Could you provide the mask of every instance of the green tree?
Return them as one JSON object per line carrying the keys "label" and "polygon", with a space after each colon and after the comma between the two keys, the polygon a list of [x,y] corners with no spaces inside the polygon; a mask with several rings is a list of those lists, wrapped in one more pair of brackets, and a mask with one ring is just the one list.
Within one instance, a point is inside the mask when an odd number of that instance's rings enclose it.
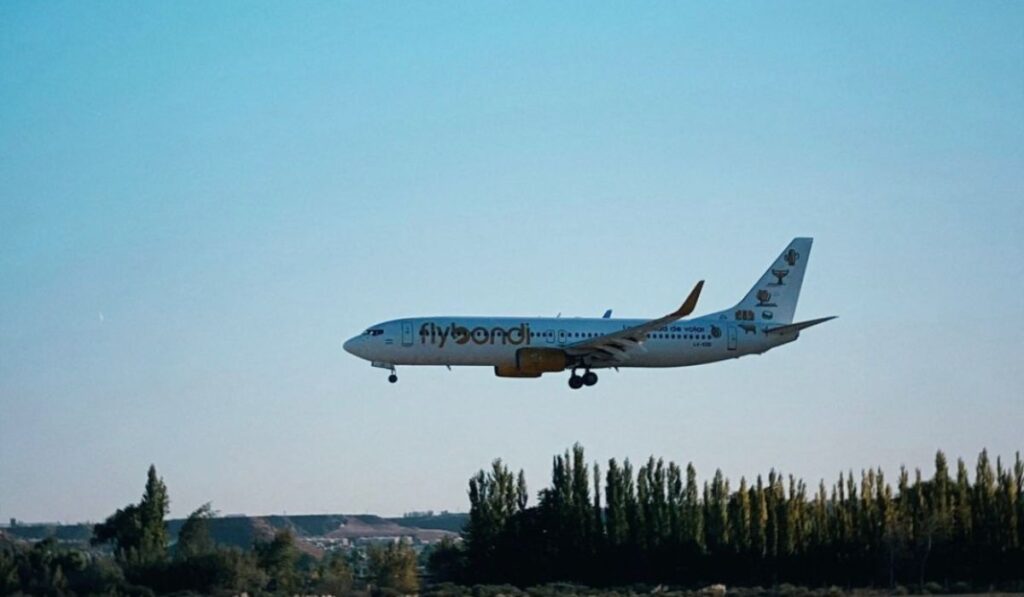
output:
{"label": "green tree", "polygon": [[717,468],[710,486],[705,485],[705,517],[708,549],[713,553],[727,551],[730,544],[730,531],[728,523],[728,512],[729,486],[720,469]]}
{"label": "green tree", "polygon": [[137,558],[142,542],[142,529],[141,518],[138,505],[131,504],[117,510],[103,522],[94,525],[91,543],[94,545],[113,544],[115,556],[121,561],[133,561]]}
{"label": "green tree", "polygon": [[751,548],[751,534],[752,514],[750,494],[745,477],[741,477],[739,488],[730,501],[729,525],[733,532],[733,541],[734,549],[739,553],[748,553]]}
{"label": "green tree", "polygon": [[299,552],[295,544],[295,538],[290,529],[281,529],[276,532],[274,538],[268,542],[256,543],[255,548],[258,565],[266,574],[269,581],[267,587],[271,592],[294,593],[299,587],[299,578],[297,567]]}
{"label": "green tree", "polygon": [[374,546],[368,550],[368,573],[376,587],[390,589],[405,594],[417,593],[419,589],[419,580],[417,574],[417,559],[414,550],[404,542],[393,542],[384,547]]}
{"label": "green tree", "polygon": [[499,458],[492,462],[491,471],[480,470],[469,482],[470,516],[464,535],[470,554],[478,560],[493,560],[492,554],[502,536],[508,529],[509,524],[514,516],[525,509],[527,504],[527,492],[524,474],[521,470],[517,479]]}
{"label": "green tree", "polygon": [[756,479],[756,483],[753,490],[751,532],[751,543],[754,554],[762,558],[768,555],[768,539],[767,535],[768,519],[768,508],[766,492],[762,477],[759,474]]}
{"label": "green tree", "polygon": [[632,465],[629,459],[625,459],[623,464],[624,498],[626,507],[627,525],[629,532],[628,544],[636,548],[642,545],[645,537],[644,521],[643,512],[639,502]]}
{"label": "green tree", "polygon": [[458,543],[446,537],[433,547],[429,554],[427,568],[436,582],[456,582],[462,580],[467,568],[467,554],[464,544]]}
{"label": "green tree", "polygon": [[328,554],[322,559],[317,568],[317,580],[314,586],[315,593],[330,595],[346,595],[351,591],[353,584],[353,573],[344,553],[336,551]]}
{"label": "green tree", "polygon": [[1014,470],[1014,481],[1015,491],[1017,498],[1015,509],[1016,509],[1018,546],[1024,546],[1024,460],[1022,460],[1020,452],[1016,452],[1015,457]]}
{"label": "green tree", "polygon": [[179,531],[175,554],[177,559],[183,559],[211,553],[214,549],[214,543],[209,530],[209,521],[215,514],[212,509],[210,503],[206,503],[191,513],[181,527]]}
{"label": "green tree", "polygon": [[668,512],[668,529],[669,544],[675,551],[683,544],[684,538],[683,526],[684,512],[684,488],[681,468],[675,462],[670,462],[667,469],[666,490],[666,505]]}
{"label": "green tree", "polygon": [[683,516],[682,526],[684,543],[690,553],[695,554],[703,553],[706,548],[704,520],[700,500],[696,470],[692,463],[688,463],[686,470],[686,482],[682,500]]}
{"label": "green tree", "polygon": [[996,488],[996,482],[987,451],[983,449],[977,459],[974,485],[972,491],[972,504],[971,509],[973,517],[972,526],[976,547],[987,551],[995,544],[996,534],[995,498]]}
{"label": "green tree", "polygon": [[167,556],[168,534],[164,519],[169,511],[169,499],[166,487],[162,479],[157,476],[155,466],[151,465],[148,471],[145,491],[139,506],[139,518],[142,532],[139,556],[142,562],[157,562],[165,560]]}
{"label": "green tree", "polygon": [[609,545],[616,547],[624,545],[628,539],[629,535],[624,474],[616,460],[613,458],[609,460],[605,486],[606,505],[607,509],[606,516],[606,532]]}
{"label": "green tree", "polygon": [[966,466],[963,460],[958,457],[957,464],[957,475],[953,498],[954,504],[953,522],[954,528],[954,536],[960,548],[967,548],[972,544],[973,515],[971,509],[971,488]]}

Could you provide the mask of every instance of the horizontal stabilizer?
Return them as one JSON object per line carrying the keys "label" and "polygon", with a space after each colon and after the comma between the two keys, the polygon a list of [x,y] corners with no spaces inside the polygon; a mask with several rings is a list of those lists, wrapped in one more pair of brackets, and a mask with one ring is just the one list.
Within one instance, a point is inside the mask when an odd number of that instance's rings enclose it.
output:
{"label": "horizontal stabilizer", "polygon": [[780,326],[764,330],[766,334],[784,334],[792,332],[796,332],[836,318],[838,316],[830,316],[821,318]]}

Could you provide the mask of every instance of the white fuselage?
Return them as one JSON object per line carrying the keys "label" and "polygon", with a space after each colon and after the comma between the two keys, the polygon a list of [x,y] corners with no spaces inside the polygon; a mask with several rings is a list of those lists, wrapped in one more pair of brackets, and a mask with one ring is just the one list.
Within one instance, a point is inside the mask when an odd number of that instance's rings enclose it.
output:
{"label": "white fuselage", "polygon": [[[428,317],[392,320],[373,326],[364,333],[345,342],[344,350],[379,365],[516,366],[516,351],[522,348],[567,348],[588,338],[599,337],[644,323],[642,319],[476,317],[475,317]],[[799,332],[766,335],[760,322],[736,322],[720,313],[702,318],[678,321],[648,334],[640,350],[630,352],[629,357],[615,365],[619,367],[675,367],[703,364],[762,352],[797,339]]]}

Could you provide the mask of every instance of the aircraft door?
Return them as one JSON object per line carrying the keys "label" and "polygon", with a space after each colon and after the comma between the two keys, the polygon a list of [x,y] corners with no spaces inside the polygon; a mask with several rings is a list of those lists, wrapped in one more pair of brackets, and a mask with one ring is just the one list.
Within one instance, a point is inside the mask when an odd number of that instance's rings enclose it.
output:
{"label": "aircraft door", "polygon": [[555,339],[555,334],[554,330],[547,330],[543,333],[545,334],[546,342],[550,344],[554,343]]}
{"label": "aircraft door", "polygon": [[402,346],[409,347],[413,345],[413,328],[411,322],[402,322]]}
{"label": "aircraft door", "polygon": [[558,330],[558,344],[563,346],[566,342],[567,336],[567,334],[565,330]]}
{"label": "aircraft door", "polygon": [[729,323],[727,332],[728,336],[728,342],[727,346],[728,350],[733,351],[737,350],[737,330],[735,325]]}

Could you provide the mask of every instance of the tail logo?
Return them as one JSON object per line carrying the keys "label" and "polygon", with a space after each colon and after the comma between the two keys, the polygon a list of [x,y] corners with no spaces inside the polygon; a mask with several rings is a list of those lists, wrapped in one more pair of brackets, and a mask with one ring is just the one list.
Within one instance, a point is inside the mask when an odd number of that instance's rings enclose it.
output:
{"label": "tail logo", "polygon": [[757,292],[756,297],[759,300],[756,306],[761,307],[774,307],[778,305],[770,302],[772,297],[772,293],[767,290],[762,289]]}
{"label": "tail logo", "polygon": [[[795,249],[791,248],[784,254],[784,259],[791,267],[795,266],[800,256],[800,255]],[[781,279],[780,282],[781,285]]]}
{"label": "tail logo", "polygon": [[771,272],[777,279],[776,286],[780,286],[784,285],[783,279],[789,274],[790,270],[788,269],[776,269],[772,268]]}

